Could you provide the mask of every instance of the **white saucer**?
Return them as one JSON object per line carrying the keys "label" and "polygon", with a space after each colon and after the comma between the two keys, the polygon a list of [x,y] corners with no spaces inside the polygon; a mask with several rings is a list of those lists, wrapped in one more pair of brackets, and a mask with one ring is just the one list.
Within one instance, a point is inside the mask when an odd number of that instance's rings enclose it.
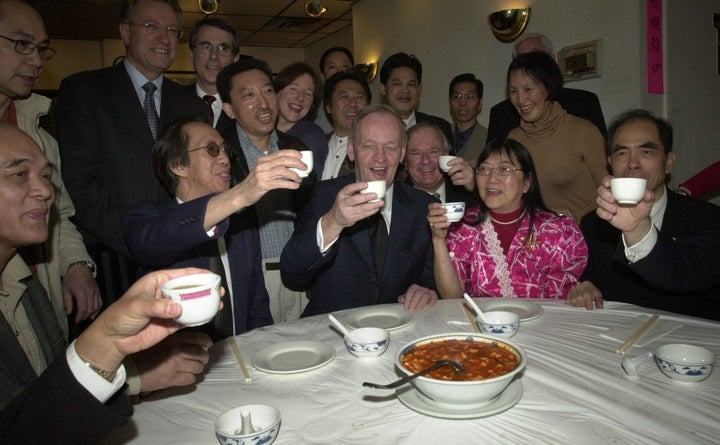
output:
{"label": "white saucer", "polygon": [[526,299],[512,298],[496,298],[478,301],[476,301],[481,310],[485,312],[494,311],[507,311],[517,313],[522,321],[527,321],[535,319],[541,316],[544,312],[543,308],[538,304]]}
{"label": "white saucer", "polygon": [[252,359],[252,365],[257,369],[268,373],[287,374],[309,371],[324,366],[335,358],[335,349],[330,345],[326,343],[315,341],[296,341],[272,345],[257,352]]}
{"label": "white saucer", "polygon": [[433,417],[451,419],[468,419],[486,417],[500,413],[507,410],[513,406],[522,398],[523,390],[522,384],[519,380],[515,380],[496,398],[484,405],[467,407],[460,405],[439,404],[421,393],[414,387],[411,389],[398,394],[398,399],[407,407],[417,412]]}
{"label": "white saucer", "polygon": [[347,315],[343,321],[345,325],[352,329],[356,329],[366,327],[376,327],[388,330],[395,330],[409,325],[413,320],[413,313],[395,305],[390,306],[386,305],[378,305],[354,310]]}

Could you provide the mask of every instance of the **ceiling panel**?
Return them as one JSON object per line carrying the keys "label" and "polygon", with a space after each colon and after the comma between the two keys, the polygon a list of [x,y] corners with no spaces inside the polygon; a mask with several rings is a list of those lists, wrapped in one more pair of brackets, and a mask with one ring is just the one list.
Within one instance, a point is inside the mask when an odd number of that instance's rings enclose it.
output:
{"label": "ceiling panel", "polygon": [[[241,46],[262,46],[303,48],[345,28],[352,25],[352,4],[360,0],[321,0],[328,11],[320,18],[312,18],[305,16],[305,0],[220,0],[218,12],[212,16],[225,20],[238,30]],[[51,38],[85,40],[118,39],[119,16],[123,0],[36,0],[35,4],[46,22],[47,30]],[[184,12],[183,26],[186,38],[194,23],[207,16],[198,9],[197,0],[179,0],[180,5]]]}

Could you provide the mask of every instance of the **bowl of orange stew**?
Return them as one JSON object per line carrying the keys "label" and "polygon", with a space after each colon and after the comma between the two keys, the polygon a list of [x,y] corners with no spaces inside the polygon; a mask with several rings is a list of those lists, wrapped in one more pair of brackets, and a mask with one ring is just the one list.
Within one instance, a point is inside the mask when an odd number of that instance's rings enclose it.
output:
{"label": "bowl of orange stew", "polygon": [[396,365],[402,373],[410,375],[427,368],[436,362],[443,359],[452,360],[462,365],[465,371],[457,373],[449,366],[444,366],[424,376],[416,378],[413,383],[421,393],[439,404],[462,405],[484,405],[500,394],[523,370],[526,364],[526,354],[515,342],[487,335],[463,332],[440,334],[423,337],[409,343],[400,349],[396,358]]}

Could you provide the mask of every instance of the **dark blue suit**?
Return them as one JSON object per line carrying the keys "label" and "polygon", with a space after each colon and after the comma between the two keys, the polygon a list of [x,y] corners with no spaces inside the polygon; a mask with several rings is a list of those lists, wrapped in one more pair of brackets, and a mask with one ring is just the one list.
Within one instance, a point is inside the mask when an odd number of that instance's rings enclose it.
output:
{"label": "dark blue suit", "polygon": [[214,237],[209,237],[203,227],[203,221],[208,202],[212,194],[181,204],[174,199],[158,203],[143,203],[136,206],[123,217],[123,231],[129,248],[137,262],[149,268],[156,269],[163,268],[194,267],[209,268],[209,262],[205,247],[210,243],[216,243],[219,236],[224,236],[227,252],[232,282],[235,328],[236,334],[258,327],[269,325],[273,322],[269,309],[269,301],[261,268],[261,252],[258,232],[245,212],[232,215],[217,226]]}
{"label": "dark blue suit", "polygon": [[351,174],[338,178],[321,182],[316,185],[310,201],[299,216],[293,235],[283,251],[281,258],[281,272],[283,281],[288,288],[308,289],[310,301],[302,316],[306,316],[350,308],[383,303],[394,303],[413,283],[435,290],[433,274],[433,254],[429,229],[427,223],[428,205],[434,201],[433,197],[406,184],[396,182],[393,186],[392,219],[383,273],[380,277],[376,274],[370,236],[370,229],[366,219],[344,229],[339,238],[324,256],[320,253],[316,239],[317,221],[331,208],[340,189],[356,181],[355,175]]}
{"label": "dark blue suit", "polygon": [[581,221],[581,227],[589,249],[589,261],[581,279],[590,281],[603,293],[603,298],[690,315],[720,320],[720,207],[666,190],[667,196],[667,205],[657,243],[649,255],[641,260],[631,264],[626,260],[620,231],[606,221],[599,218],[595,212],[588,213]]}

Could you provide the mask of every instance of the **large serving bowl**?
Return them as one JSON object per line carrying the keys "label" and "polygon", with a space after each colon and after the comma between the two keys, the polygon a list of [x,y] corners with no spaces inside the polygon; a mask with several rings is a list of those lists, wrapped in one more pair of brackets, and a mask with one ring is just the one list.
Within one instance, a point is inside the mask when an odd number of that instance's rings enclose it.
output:
{"label": "large serving bowl", "polygon": [[692,345],[682,344],[668,344],[658,347],[655,353],[655,359],[658,366],[664,374],[674,380],[684,382],[699,382],[709,377],[712,371],[715,360],[714,354],[710,351],[704,348]]}
{"label": "large serving bowl", "polygon": [[[439,334],[423,337],[408,343],[401,348],[396,357],[396,365],[401,372],[407,375],[414,374],[418,370],[410,369],[403,364],[405,356],[420,346],[431,344],[439,350],[447,349],[446,356],[439,356],[426,363],[418,364],[424,368],[428,367],[438,360],[445,359],[456,361],[466,368],[465,372],[457,377],[463,378],[463,374],[472,372],[472,360],[482,360],[480,351],[494,346],[510,353],[518,362],[514,369],[502,375],[486,378],[482,380],[442,380],[429,376],[420,376],[412,382],[421,393],[439,403],[444,404],[469,406],[485,404],[502,392],[525,367],[526,363],[526,356],[523,350],[516,344],[508,340],[483,334],[462,332]],[[452,347],[460,345],[459,341],[477,342],[478,353],[465,351],[464,358],[452,351]]]}

